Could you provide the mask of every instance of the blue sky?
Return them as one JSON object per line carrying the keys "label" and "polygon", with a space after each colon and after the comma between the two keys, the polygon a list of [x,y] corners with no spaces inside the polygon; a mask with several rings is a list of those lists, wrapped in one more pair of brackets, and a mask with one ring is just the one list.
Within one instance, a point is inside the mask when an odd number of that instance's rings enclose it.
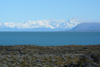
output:
{"label": "blue sky", "polygon": [[23,22],[27,20],[33,21],[34,20],[44,20],[59,19],[65,19],[65,20],[69,19],[73,17],[81,19],[88,20],[88,19],[91,20],[96,21],[100,20],[100,0],[0,0],[0,22]]}
{"label": "blue sky", "polygon": [[12,25],[12,23],[20,23],[18,22],[22,23],[26,21],[32,21],[30,22],[41,20],[47,20],[44,22],[51,21],[60,20],[62,19],[66,21],[67,20],[74,17],[79,19],[80,20],[85,20],[96,21],[100,21],[100,0],[0,0],[0,22],[4,23],[7,22],[11,22],[10,25],[11,27]]}

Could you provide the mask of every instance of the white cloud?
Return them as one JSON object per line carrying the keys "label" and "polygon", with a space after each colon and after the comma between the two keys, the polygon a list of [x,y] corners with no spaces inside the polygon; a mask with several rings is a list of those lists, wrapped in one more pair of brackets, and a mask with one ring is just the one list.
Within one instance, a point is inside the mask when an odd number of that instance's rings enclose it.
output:
{"label": "white cloud", "polygon": [[0,26],[1,25],[5,27],[9,27],[12,28],[16,27],[20,29],[24,28],[22,29],[29,28],[41,28],[41,27],[54,29],[59,28],[64,28],[62,29],[68,28],[72,28],[76,26],[76,25],[80,23],[81,22],[77,19],[73,18],[73,19],[68,20],[70,21],[60,20],[43,20],[31,21],[27,21],[23,23],[19,22],[21,23],[7,22],[6,22],[2,24],[0,22]]}

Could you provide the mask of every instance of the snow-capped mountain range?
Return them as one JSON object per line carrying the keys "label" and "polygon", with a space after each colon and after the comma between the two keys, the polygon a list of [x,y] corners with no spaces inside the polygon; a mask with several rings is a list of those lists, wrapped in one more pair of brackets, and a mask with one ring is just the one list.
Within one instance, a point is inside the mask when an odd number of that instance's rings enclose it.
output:
{"label": "snow-capped mountain range", "polygon": [[23,23],[18,23],[10,22],[0,23],[0,31],[59,31],[72,29],[74,27],[78,24],[80,23],[80,21],[74,18],[67,21],[63,20],[44,20],[30,21],[26,21]]}
{"label": "snow-capped mountain range", "polygon": [[19,23],[11,22],[0,23],[0,31],[68,31],[66,30],[73,31],[100,31],[100,22],[86,22],[78,20],[78,19],[73,18],[71,19],[67,20],[69,21],[61,20],[44,20],[30,21],[26,21],[22,23],[20,21]]}

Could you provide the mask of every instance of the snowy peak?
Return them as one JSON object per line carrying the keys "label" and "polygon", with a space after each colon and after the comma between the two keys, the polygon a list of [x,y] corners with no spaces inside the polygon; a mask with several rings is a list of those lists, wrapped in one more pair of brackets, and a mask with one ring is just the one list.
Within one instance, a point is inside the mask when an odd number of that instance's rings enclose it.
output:
{"label": "snowy peak", "polygon": [[[8,30],[8,29],[11,30],[11,31],[15,29],[15,31],[18,30],[30,30],[34,31],[34,30],[42,31],[46,30],[44,31],[50,31],[48,30],[53,31],[59,31],[72,29],[74,27],[78,24],[81,23],[76,19],[74,18],[67,21],[63,20],[44,20],[30,21],[25,21],[24,23],[20,22],[19,23],[11,22],[0,23],[0,31],[1,29],[5,31],[5,29]],[[41,29],[42,29],[43,30],[41,30]]]}

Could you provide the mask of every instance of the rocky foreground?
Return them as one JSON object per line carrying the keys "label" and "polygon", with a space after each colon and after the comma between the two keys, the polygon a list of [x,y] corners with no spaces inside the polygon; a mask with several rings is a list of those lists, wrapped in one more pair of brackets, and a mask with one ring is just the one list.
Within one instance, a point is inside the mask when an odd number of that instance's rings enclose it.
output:
{"label": "rocky foreground", "polygon": [[43,46],[27,45],[16,45],[14,46],[0,46],[0,67],[100,67],[100,45],[74,45],[58,46]]}

